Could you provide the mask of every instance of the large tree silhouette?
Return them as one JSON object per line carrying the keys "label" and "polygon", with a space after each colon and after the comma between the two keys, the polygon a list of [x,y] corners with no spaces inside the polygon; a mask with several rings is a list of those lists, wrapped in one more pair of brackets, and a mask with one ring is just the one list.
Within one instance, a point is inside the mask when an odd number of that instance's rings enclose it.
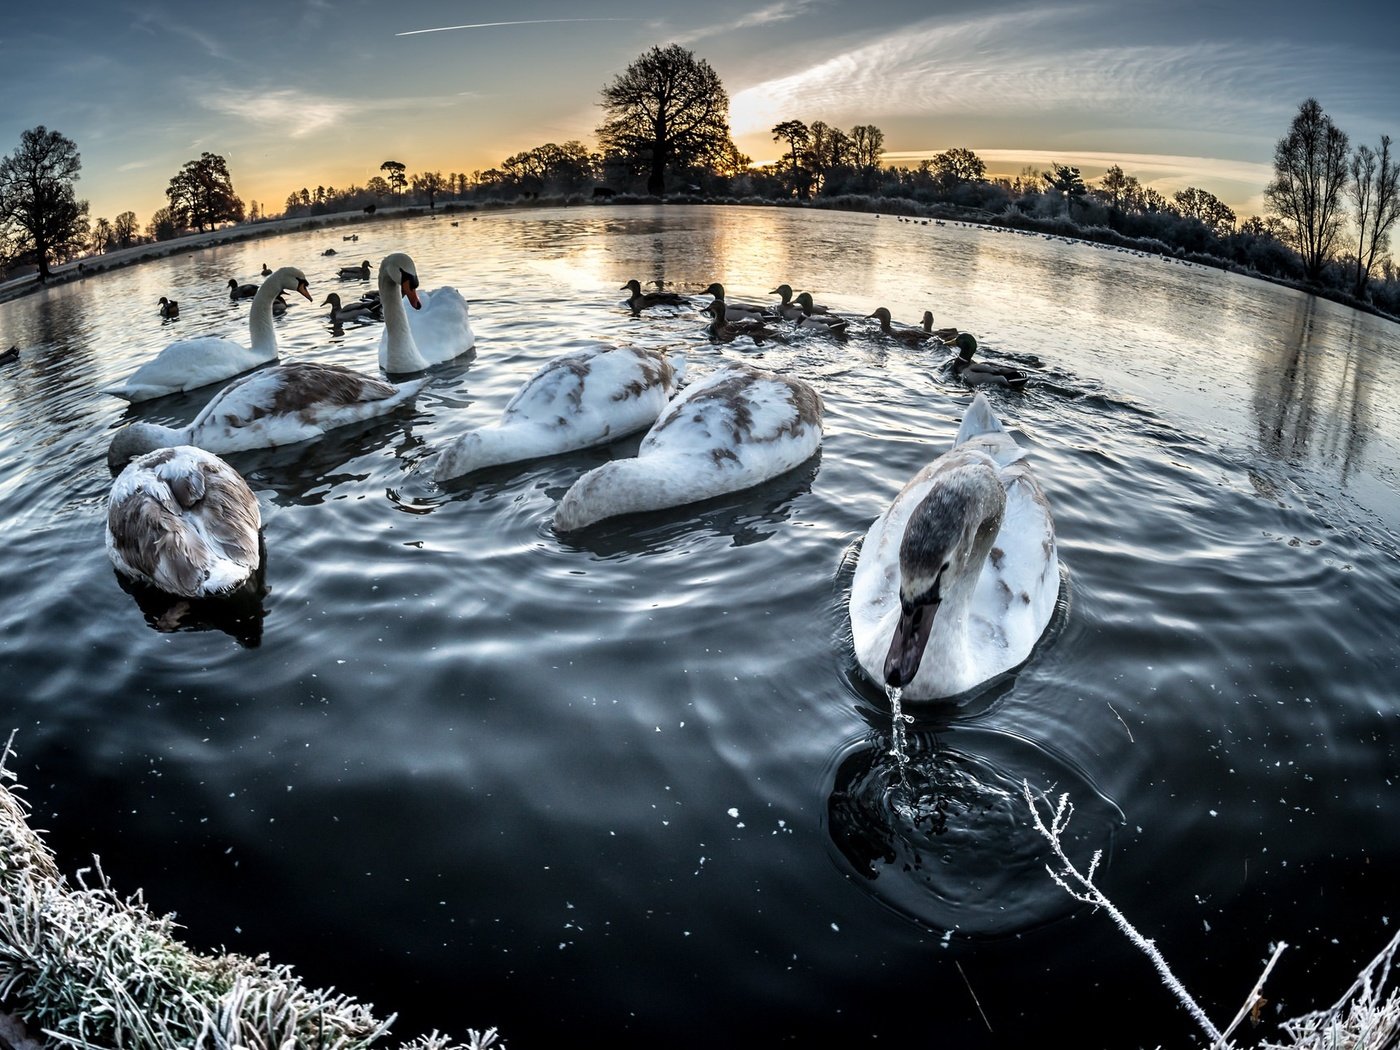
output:
{"label": "large tree silhouette", "polygon": [[680,45],[672,44],[664,48],[658,46],[643,54],[602,91],[602,103],[608,118],[597,130],[601,152],[619,154],[635,172],[646,171],[648,193],[663,195],[667,170],[694,165],[713,167],[735,153],[728,124],[728,97],[714,68]]}
{"label": "large tree silhouette", "polygon": [[1267,204],[1286,223],[1293,246],[1301,256],[1307,277],[1315,282],[1327,262],[1341,225],[1341,194],[1347,180],[1348,136],[1332,123],[1315,99],[1309,98],[1303,102],[1286,135],[1277,142],[1275,153],[1275,178],[1267,187],[1264,194]]}
{"label": "large tree silhouette", "polygon": [[13,153],[0,160],[0,232],[15,242],[16,254],[31,251],[37,256],[38,276],[42,282],[51,275],[49,263],[76,250],[86,238],[88,229],[88,202],[76,200],[72,183],[79,178],[81,159],[75,143],[60,133],[40,125],[22,133],[20,144]]}

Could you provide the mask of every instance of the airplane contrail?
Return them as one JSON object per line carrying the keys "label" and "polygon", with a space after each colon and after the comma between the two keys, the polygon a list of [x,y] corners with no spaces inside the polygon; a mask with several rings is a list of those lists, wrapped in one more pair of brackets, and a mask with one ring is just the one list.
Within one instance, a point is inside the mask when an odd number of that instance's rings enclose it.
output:
{"label": "airplane contrail", "polygon": [[557,19],[547,19],[483,23],[442,27],[401,32],[394,34],[398,36],[405,36],[454,30],[537,24],[570,22],[628,21],[637,20],[628,18],[561,18]]}

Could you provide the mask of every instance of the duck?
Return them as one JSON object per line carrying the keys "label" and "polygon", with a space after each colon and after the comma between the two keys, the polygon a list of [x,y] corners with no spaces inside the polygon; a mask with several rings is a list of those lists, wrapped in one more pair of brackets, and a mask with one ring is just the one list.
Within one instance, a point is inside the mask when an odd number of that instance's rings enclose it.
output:
{"label": "duck", "polygon": [[179,307],[177,302],[162,295],[158,301],[161,318],[173,319],[179,317]]}
{"label": "duck", "polygon": [[932,333],[924,329],[905,326],[895,326],[892,321],[890,310],[882,305],[866,316],[878,319],[881,333],[909,345],[920,345],[934,337]]}
{"label": "duck", "polygon": [[438,453],[433,464],[434,481],[440,482],[484,468],[597,446],[649,428],[662,413],[684,373],[684,356],[628,346],[599,345],[561,354],[544,363],[510,398],[499,420],[454,438]]}
{"label": "duck", "polygon": [[767,305],[734,301],[727,298],[723,285],[715,281],[700,293],[711,295],[717,300],[724,300],[726,305],[726,315],[731,322],[746,321],[772,321],[778,319],[776,312]]}
{"label": "duck", "polygon": [[690,306],[690,299],[680,293],[664,291],[644,293],[638,280],[634,278],[628,281],[621,289],[631,291],[627,303],[634,314],[640,313],[642,309],[657,306]]}
{"label": "duck", "polygon": [[363,300],[343,305],[338,293],[333,292],[328,294],[321,306],[330,305],[329,318],[334,322],[381,320],[379,300]]}
{"label": "duck", "polygon": [[[430,366],[450,361],[472,350],[475,344],[467,302],[455,288],[443,287],[430,292],[418,293],[417,265],[407,253],[397,252],[385,257],[379,266],[378,288],[385,326],[380,342],[379,364],[388,375],[420,371]],[[403,306],[405,297],[413,307],[411,315]]]}
{"label": "duck", "polygon": [[973,361],[973,355],[978,346],[976,338],[970,333],[962,332],[951,343],[959,349],[959,356],[951,361],[951,369],[954,376],[970,386],[999,386],[1019,391],[1026,386],[1030,377],[1029,373],[1015,367],[982,361]]}
{"label": "duck", "polygon": [[427,378],[396,384],[337,365],[307,361],[273,365],[233,380],[214,395],[187,426],[175,428],[143,421],[131,422],[114,433],[108,452],[108,467],[115,473],[134,457],[159,448],[190,445],[218,454],[292,444],[320,437],[332,429],[381,416],[412,400],[426,382]]}
{"label": "duck", "polygon": [[157,449],[134,458],[116,476],[108,496],[105,545],[109,559],[119,574],[170,594],[188,598],[215,597],[237,589],[252,576],[262,562],[261,519],[258,501],[242,476],[224,460],[196,446],[182,445]]}
{"label": "duck", "polygon": [[675,396],[642,439],[636,457],[610,461],[581,475],[566,492],[556,510],[553,523],[557,532],[567,533],[616,516],[685,505],[754,486],[800,465],[820,449],[823,430],[823,401],[815,387],[800,378],[760,369],[743,362],[729,362]]}
{"label": "duck", "polygon": [[764,320],[752,319],[735,320],[730,318],[728,305],[723,298],[715,298],[703,311],[713,316],[707,327],[707,332],[713,342],[728,342],[740,336],[748,336],[757,344],[768,338],[778,335],[778,330],[770,327]]}
{"label": "duck", "polygon": [[236,278],[230,278],[228,284],[230,289],[229,294],[231,299],[251,298],[255,296],[259,286],[251,283],[245,284],[239,284]]}
{"label": "duck", "polygon": [[287,312],[289,305],[287,301],[280,292],[274,299],[272,305],[272,313],[274,317],[278,317],[282,316]]}
{"label": "duck", "polygon": [[104,388],[104,392],[135,403],[216,383],[277,359],[278,353],[275,329],[272,323],[275,300],[282,291],[292,291],[311,299],[306,277],[301,270],[294,267],[283,267],[272,274],[257,291],[249,310],[249,345],[245,346],[231,339],[215,336],[203,336],[176,341],[168,345],[119,384]]}
{"label": "duck", "polygon": [[270,276],[273,271],[268,267],[266,263],[262,263],[261,274],[264,277]]}
{"label": "duck", "polygon": [[911,700],[941,699],[962,693],[1024,662],[1048,625],[1056,605],[1060,580],[1054,523],[1050,504],[1020,448],[990,407],[984,392],[978,391],[962,421],[952,447],[916,473],[869,528],[860,547],[848,605],[855,655],[869,677]]}
{"label": "duck", "polygon": [[845,319],[829,313],[823,314],[815,312],[815,305],[809,292],[802,292],[795,298],[802,311],[802,315],[795,320],[795,328],[822,331],[840,337],[845,337],[849,322]]}
{"label": "duck", "polygon": [[933,329],[934,316],[932,311],[926,310],[923,315],[922,322],[923,330],[935,336],[946,343],[955,339],[960,332],[956,327],[948,327],[937,329]]}
{"label": "duck", "polygon": [[366,280],[370,277],[371,269],[371,264],[369,260],[364,260],[361,265],[356,266],[339,268],[338,275],[341,279],[362,279]]}
{"label": "duck", "polygon": [[[779,316],[787,320],[795,320],[808,312],[815,314],[826,314],[830,312],[828,307],[812,302],[810,311],[806,311],[800,303],[794,301],[794,293],[792,287],[787,284],[781,284],[770,293],[780,295],[780,302],[774,309]],[[809,301],[813,298],[808,292],[807,297]]]}

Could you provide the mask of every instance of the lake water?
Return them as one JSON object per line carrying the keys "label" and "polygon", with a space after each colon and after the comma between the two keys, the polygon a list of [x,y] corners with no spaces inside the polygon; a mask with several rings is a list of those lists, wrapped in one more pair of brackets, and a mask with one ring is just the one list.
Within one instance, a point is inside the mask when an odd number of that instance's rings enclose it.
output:
{"label": "lake water", "polygon": [[[0,346],[21,345],[20,362],[0,367],[3,701],[33,817],[70,875],[97,853],[115,886],[177,916],[192,946],[261,954],[398,1018],[395,1035],[496,1026],[515,1050],[587,1038],[615,1047],[1043,1045],[1057,1033],[1103,1047],[1182,1045],[1198,1031],[1108,916],[1076,904],[1048,877],[1046,844],[1031,830],[1020,784],[1075,803],[1068,844],[1082,866],[1101,848],[1100,886],[1166,957],[1218,1026],[1230,1021],[1278,940],[1290,944],[1266,989],[1268,1020],[1331,1004],[1400,922],[1400,714],[1396,627],[1400,604],[1400,326],[1260,281],[1081,243],[883,216],[774,209],[612,207],[420,217],[299,233],[151,262],[0,305]],[[306,445],[228,456],[260,497],[266,526],[266,597],[231,616],[184,617],[127,593],[104,556],[105,446],[127,420],[188,421],[211,390],[132,407],[99,392],[174,338],[208,330],[246,337],[246,305],[226,299],[227,279],[298,264],[320,303],[342,264],[411,252],[425,288],[453,284],[470,299],[478,353],[436,371],[413,410]],[[885,304],[904,323],[923,315],[976,333],[988,358],[1036,367],[1037,382],[991,402],[1024,447],[1054,509],[1064,573],[1060,610],[1029,662],[953,705],[908,705],[911,796],[899,790],[886,699],[855,664],[844,605],[863,532],[913,472],[947,448],[971,396],[944,369],[946,353],[887,344],[862,320],[845,343],[797,332],[770,344],[710,344],[698,310],[628,314],[619,287],[632,277],[692,291],[719,279],[733,298],[764,299],[782,281],[859,316]],[[572,480],[638,440],[434,485],[419,464],[448,437],[494,419],[521,381],[551,356],[596,339],[686,350],[690,381],[735,357],[808,378],[826,399],[822,451],[794,472],[739,495],[556,536],[550,515]],[[336,329],[300,299],[277,324],[284,359],[336,361],[376,373],[378,326]],[[159,295],[181,302],[179,321],[160,320]]]}

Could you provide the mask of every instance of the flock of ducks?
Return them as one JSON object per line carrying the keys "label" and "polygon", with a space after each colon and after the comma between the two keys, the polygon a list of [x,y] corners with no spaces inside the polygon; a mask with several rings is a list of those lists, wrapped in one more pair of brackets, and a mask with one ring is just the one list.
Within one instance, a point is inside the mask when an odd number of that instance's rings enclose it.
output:
{"label": "flock of ducks", "polygon": [[[108,502],[105,549],[119,574],[173,595],[194,599],[226,597],[255,578],[262,558],[259,501],[221,454],[306,441],[339,427],[380,416],[412,401],[431,378],[420,373],[475,349],[467,302],[455,288],[422,289],[413,258],[395,251],[379,264],[377,296],[345,307],[336,292],[326,296],[333,313],[383,319],[378,361],[386,379],[338,365],[279,361],[272,306],[284,292],[312,299],[305,274],[295,267],[263,268],[266,280],[251,293],[249,344],[209,336],[172,343],[107,392],[135,403],[232,379],[182,428],[134,421],[115,432],[107,453],[114,480]],[[848,603],[858,663],[875,680],[913,700],[958,694],[1026,659],[1052,614],[1060,585],[1053,521],[1048,502],[1018,446],[978,391],[951,448],[916,474],[870,527],[861,548]],[[556,507],[553,526],[564,534],[622,515],[686,505],[753,486],[799,466],[819,450],[823,434],[823,397],[806,380],[732,360],[684,388],[685,362],[682,352],[601,344],[558,355],[527,377],[496,420],[443,442],[422,464],[438,484],[490,467],[597,446],[645,431],[635,456],[612,460],[579,476]],[[782,324],[816,326],[843,336],[851,321],[780,284],[778,304],[736,302],[718,282],[708,286],[710,323],[748,334]],[[988,365],[971,360],[977,343],[969,333],[935,331],[928,313],[922,327],[896,327],[883,306],[867,316],[903,345],[949,342],[960,350],[953,369],[964,379]],[[691,304],[689,296],[667,291],[647,293],[635,279],[622,286],[631,310]],[[369,261],[339,276],[368,278]],[[999,372],[996,386],[1016,387],[1016,377]]]}

